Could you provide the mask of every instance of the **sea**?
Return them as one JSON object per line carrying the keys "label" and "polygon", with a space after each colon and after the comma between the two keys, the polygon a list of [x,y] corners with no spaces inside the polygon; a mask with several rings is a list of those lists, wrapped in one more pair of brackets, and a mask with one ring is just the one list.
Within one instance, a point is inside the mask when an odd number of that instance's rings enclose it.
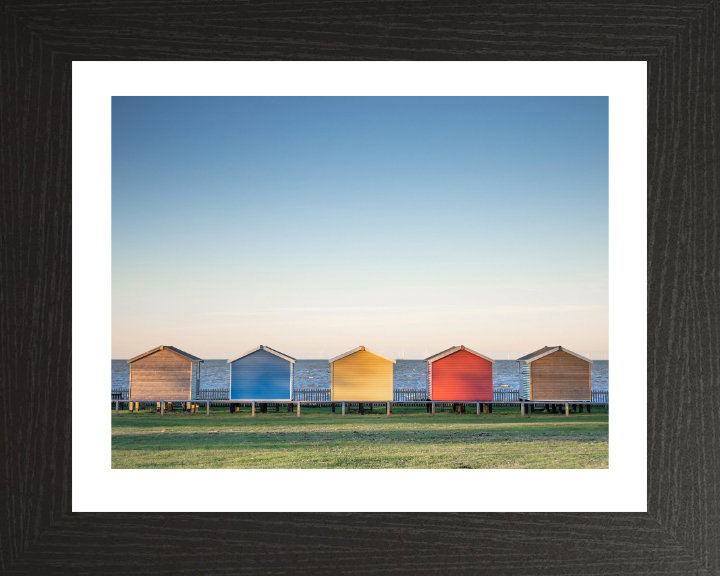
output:
{"label": "sea", "polygon": [[[294,384],[295,389],[330,388],[330,363],[326,360],[296,360]],[[427,369],[424,360],[397,360],[394,366],[394,386],[396,390],[409,389],[426,389]],[[201,378],[200,387],[206,389],[227,389],[229,385],[229,366],[226,359],[204,360],[201,369]],[[518,363],[514,360],[495,360],[493,367],[493,379],[495,388],[517,389],[519,385]],[[609,390],[609,360],[594,360],[591,366],[592,380],[592,389]],[[126,360],[112,359],[112,387],[127,387],[129,383],[129,366]]]}

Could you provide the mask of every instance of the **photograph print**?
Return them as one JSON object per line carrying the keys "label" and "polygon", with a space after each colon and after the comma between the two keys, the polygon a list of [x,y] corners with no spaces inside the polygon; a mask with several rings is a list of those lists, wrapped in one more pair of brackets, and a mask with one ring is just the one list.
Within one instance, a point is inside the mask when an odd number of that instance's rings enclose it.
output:
{"label": "photograph print", "polygon": [[608,97],[112,97],[112,369],[111,373],[112,469],[194,468],[499,469],[609,468],[608,247]]}

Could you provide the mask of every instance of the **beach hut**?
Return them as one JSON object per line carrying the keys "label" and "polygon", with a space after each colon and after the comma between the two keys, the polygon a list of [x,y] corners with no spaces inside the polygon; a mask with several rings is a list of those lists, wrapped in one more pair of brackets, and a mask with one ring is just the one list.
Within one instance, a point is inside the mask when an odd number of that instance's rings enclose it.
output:
{"label": "beach hut", "polygon": [[369,350],[362,345],[356,348],[329,360],[331,367],[331,401],[352,401],[385,402],[393,400],[393,366],[395,362],[375,352]]}
{"label": "beach hut", "polygon": [[292,401],[293,376],[295,359],[267,346],[261,345],[229,361],[230,367],[230,400],[261,401]]}
{"label": "beach hut", "polygon": [[427,365],[428,398],[433,401],[454,401],[489,402],[493,401],[493,360],[462,345],[452,347],[426,359]]}
{"label": "beach hut", "polygon": [[524,400],[539,401],[591,401],[591,367],[592,361],[561,346],[546,346],[518,359],[520,379],[519,397]]}
{"label": "beach hut", "polygon": [[204,360],[173,347],[162,345],[126,361],[130,364],[129,400],[179,400],[187,401],[196,400],[198,396],[200,373],[200,365]]}

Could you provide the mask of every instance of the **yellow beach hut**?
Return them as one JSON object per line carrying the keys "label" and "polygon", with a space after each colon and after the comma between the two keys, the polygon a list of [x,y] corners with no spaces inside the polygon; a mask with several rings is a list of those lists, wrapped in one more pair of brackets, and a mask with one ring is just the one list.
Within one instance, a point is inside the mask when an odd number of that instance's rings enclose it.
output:
{"label": "yellow beach hut", "polygon": [[393,366],[395,361],[387,358],[362,346],[356,348],[329,360],[331,367],[331,401],[373,401],[384,402],[393,400]]}

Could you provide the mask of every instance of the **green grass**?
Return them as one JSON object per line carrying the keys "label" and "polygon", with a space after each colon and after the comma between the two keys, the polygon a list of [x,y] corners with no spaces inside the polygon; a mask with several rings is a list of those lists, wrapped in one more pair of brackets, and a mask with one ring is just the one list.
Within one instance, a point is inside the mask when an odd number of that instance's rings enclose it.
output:
{"label": "green grass", "polygon": [[331,413],[330,408],[311,408],[303,406],[300,419],[293,413],[271,411],[252,418],[248,407],[231,416],[227,408],[214,408],[208,418],[203,410],[196,414],[177,412],[160,416],[149,411],[112,413],[112,468],[608,468],[608,411],[594,407],[591,414],[535,414],[530,417],[520,415],[518,408],[495,408],[493,414],[476,415],[474,411],[463,414],[444,412],[431,416],[418,407],[394,407],[392,417],[385,416],[384,407],[373,413],[341,415]]}

